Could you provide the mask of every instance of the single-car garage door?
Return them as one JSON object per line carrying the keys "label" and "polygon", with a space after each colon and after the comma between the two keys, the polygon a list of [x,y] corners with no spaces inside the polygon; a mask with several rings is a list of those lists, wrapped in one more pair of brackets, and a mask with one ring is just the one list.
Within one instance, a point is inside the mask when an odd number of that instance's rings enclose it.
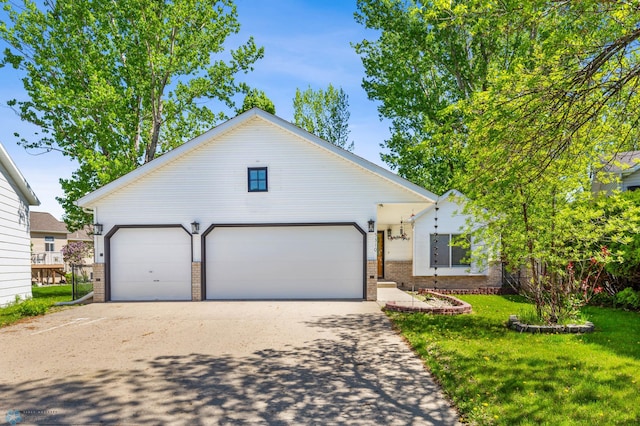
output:
{"label": "single-car garage door", "polygon": [[191,239],[189,234],[181,227],[139,228],[123,228],[118,229],[109,239],[110,268],[110,300],[117,301],[170,300],[191,300]]}
{"label": "single-car garage door", "polygon": [[353,225],[307,226],[216,226],[205,235],[206,299],[334,299],[339,298],[364,299],[364,261],[363,233]]}

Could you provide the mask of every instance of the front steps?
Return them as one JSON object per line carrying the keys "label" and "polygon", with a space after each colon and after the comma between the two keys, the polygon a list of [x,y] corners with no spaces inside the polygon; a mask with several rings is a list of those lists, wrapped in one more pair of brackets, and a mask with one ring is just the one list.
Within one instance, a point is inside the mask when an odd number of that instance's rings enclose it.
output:
{"label": "front steps", "polygon": [[397,288],[397,283],[392,281],[378,281],[377,284],[377,288]]}

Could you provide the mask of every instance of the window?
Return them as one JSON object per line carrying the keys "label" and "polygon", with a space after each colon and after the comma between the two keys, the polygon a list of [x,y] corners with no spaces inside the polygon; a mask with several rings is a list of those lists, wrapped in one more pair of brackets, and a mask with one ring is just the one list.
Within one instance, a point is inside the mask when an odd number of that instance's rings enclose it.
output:
{"label": "window", "polygon": [[[456,244],[454,243],[459,240],[460,236],[459,234],[430,234],[430,268],[438,267],[445,268],[463,266],[470,266],[470,249]],[[450,244],[453,239],[454,245]]]}
{"label": "window", "polygon": [[261,168],[248,168],[248,192],[264,192],[268,191],[267,170],[266,166]]}
{"label": "window", "polygon": [[45,236],[45,251],[47,252],[51,252],[55,251],[55,246],[54,237],[52,236]]}

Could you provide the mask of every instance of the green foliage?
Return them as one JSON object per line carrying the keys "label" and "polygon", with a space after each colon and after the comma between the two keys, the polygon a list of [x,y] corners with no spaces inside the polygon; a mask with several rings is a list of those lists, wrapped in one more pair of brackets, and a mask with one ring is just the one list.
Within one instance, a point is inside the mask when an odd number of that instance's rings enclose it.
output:
{"label": "green foliage", "polygon": [[51,306],[56,302],[61,301],[71,301],[72,289],[71,285],[67,285],[57,286],[32,287],[33,298],[28,300],[29,304],[25,307],[20,306],[27,301],[21,303],[20,297],[16,296],[16,301],[8,306],[0,308],[0,328],[16,322],[25,316],[40,315],[43,307],[46,307],[45,312],[51,309],[58,309]]}
{"label": "green foliage", "polygon": [[[608,241],[610,250],[617,254],[617,260],[608,264],[607,271],[617,279],[621,285],[634,285],[640,289],[640,232],[631,232],[624,240],[616,241]],[[640,191],[627,191],[607,199],[608,201],[604,207],[609,217],[614,217],[618,220],[625,221],[630,220],[630,216],[640,208]]]}
{"label": "green foliage", "polygon": [[[469,197],[468,210],[486,226],[475,227],[476,235],[514,269],[526,268],[528,279],[522,283],[524,292],[536,303],[539,314],[554,322],[587,301],[583,294],[583,279],[588,278],[587,286],[593,289],[595,276],[571,276],[567,268],[571,264],[589,265],[594,258],[600,266],[622,261],[620,249],[603,251],[602,247],[625,245],[640,226],[640,209],[618,193],[607,199],[591,195],[591,171],[599,169],[602,156],[609,157],[615,149],[634,147],[626,141],[635,139],[635,130],[626,124],[636,120],[635,98],[630,90],[637,77],[630,75],[631,80],[619,79],[620,73],[625,74],[628,61],[636,58],[637,43],[595,62],[601,53],[594,46],[616,46],[628,36],[634,39],[640,35],[627,33],[640,16],[621,5],[605,5],[597,1],[572,2],[560,7],[556,4],[535,1],[526,3],[509,16],[509,23],[501,30],[506,35],[525,27],[532,30],[526,41],[528,55],[513,55],[509,68],[494,64],[488,68],[486,86],[455,106],[464,112],[467,135],[465,149],[465,169],[457,172],[454,184]],[[630,111],[620,108],[621,102],[630,107]]]}
{"label": "green foliage", "polygon": [[392,138],[384,143],[390,152],[382,155],[383,160],[402,176],[438,194],[452,188],[453,173],[464,169],[467,128],[464,118],[464,111],[457,106],[458,102],[468,99],[476,92],[486,90],[489,70],[495,66],[510,68],[515,57],[528,54],[528,37],[531,25],[510,25],[512,17],[518,10],[529,8],[520,1],[505,1],[497,3],[493,0],[432,2],[392,0],[382,2],[374,0],[358,0],[356,20],[367,28],[375,30],[380,34],[377,40],[364,40],[354,46],[357,53],[361,55],[366,74],[363,86],[370,99],[381,102],[378,113],[392,121]]}
{"label": "green foliage", "polygon": [[263,56],[263,49],[256,46],[252,38],[245,44],[225,53],[224,42],[228,36],[239,31],[235,7],[230,0],[212,0],[201,2],[186,0],[152,2],[137,0],[102,2],[83,0],[68,2],[45,2],[41,8],[30,0],[19,5],[7,0],[0,0],[9,17],[8,21],[0,23],[0,37],[9,45],[0,64],[22,69],[26,75],[22,82],[30,98],[25,101],[8,101],[23,119],[42,128],[38,140],[20,140],[26,148],[59,151],[80,164],[70,179],[60,180],[65,195],[59,200],[66,211],[65,220],[70,230],[78,229],[92,219],[74,204],[77,199],[194,137],[226,117],[222,112],[216,113],[204,101],[214,101],[229,108],[234,108],[233,95],[249,88],[235,81],[236,74],[249,72],[254,62]]}
{"label": "green foliage", "polygon": [[394,323],[424,361],[447,395],[454,403],[464,421],[471,424],[502,425],[636,424],[640,418],[640,406],[636,403],[640,385],[637,375],[640,364],[640,314],[621,310],[590,307],[584,309],[584,313],[596,326],[596,332],[582,335],[558,335],[519,333],[507,329],[505,324],[508,316],[524,309],[536,309],[519,296],[456,296],[473,305],[473,315],[443,316],[423,314],[388,313]]}
{"label": "green foliage", "polygon": [[616,305],[629,309],[640,310],[640,292],[636,292],[631,288],[627,287],[615,295]]}
{"label": "green foliage", "polygon": [[28,299],[17,305],[17,311],[21,317],[36,316],[45,314],[48,308],[52,305],[45,300]]}
{"label": "green foliage", "polygon": [[236,110],[236,113],[239,114],[248,110],[254,107],[260,108],[261,109],[272,114],[276,113],[275,107],[273,103],[266,95],[263,91],[256,89],[251,89],[246,95],[244,99],[243,104],[241,108]]}
{"label": "green foliage", "polygon": [[342,88],[336,89],[330,84],[326,90],[314,91],[310,86],[304,91],[297,90],[293,101],[294,113],[294,124],[341,148],[352,151],[354,146],[353,142],[349,143],[348,139],[350,131],[348,127],[348,121],[350,117],[348,97]]}

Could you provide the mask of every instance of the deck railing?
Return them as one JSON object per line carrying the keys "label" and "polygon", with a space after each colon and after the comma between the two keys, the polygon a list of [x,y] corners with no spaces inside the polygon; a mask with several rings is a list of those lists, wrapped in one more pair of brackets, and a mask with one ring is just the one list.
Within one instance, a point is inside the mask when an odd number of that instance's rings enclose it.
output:
{"label": "deck railing", "polygon": [[61,252],[52,252],[46,251],[48,252],[34,253],[31,256],[31,261],[32,265],[60,265],[64,264],[63,256]]}

